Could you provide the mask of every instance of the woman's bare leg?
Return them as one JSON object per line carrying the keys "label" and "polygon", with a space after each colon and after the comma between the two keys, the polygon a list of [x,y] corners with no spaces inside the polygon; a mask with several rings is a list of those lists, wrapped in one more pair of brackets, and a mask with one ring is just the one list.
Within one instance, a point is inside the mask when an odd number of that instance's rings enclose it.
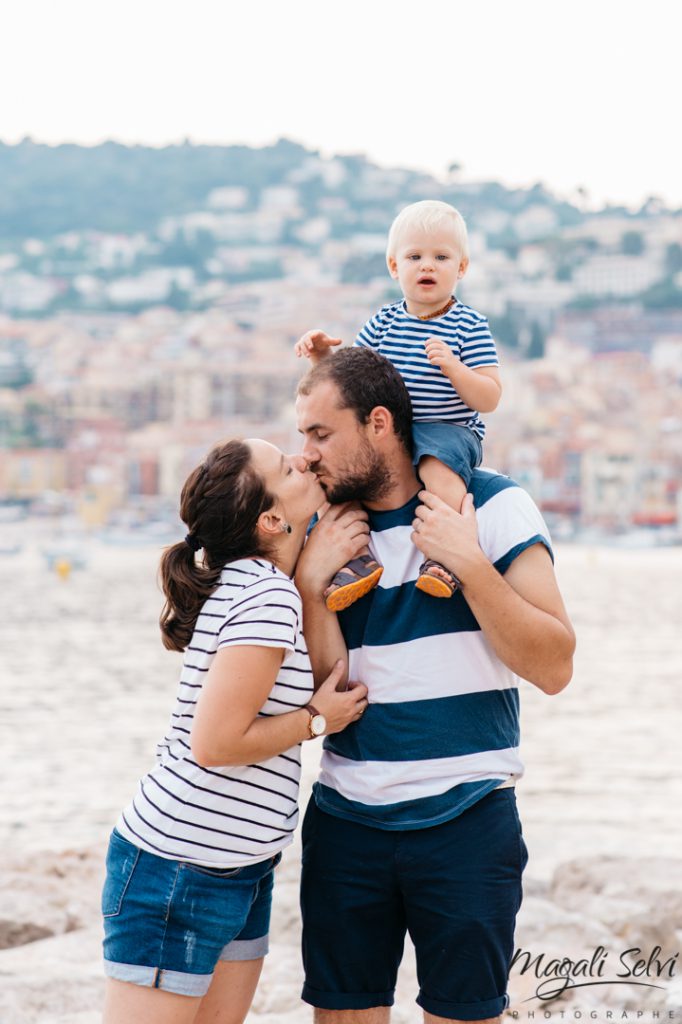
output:
{"label": "woman's bare leg", "polygon": [[108,978],[106,980],[103,1024],[182,1024],[193,1024],[201,998],[180,995],[155,988]]}
{"label": "woman's bare leg", "polygon": [[204,997],[183,996],[164,990],[106,978],[103,1024],[213,1024],[242,1024],[251,1006],[263,965],[263,957],[253,960],[218,963],[208,991]]}
{"label": "woman's bare leg", "polygon": [[217,966],[209,989],[201,1002],[193,1024],[242,1024],[246,1017],[251,1006],[263,965],[263,957],[247,961],[220,961]]}

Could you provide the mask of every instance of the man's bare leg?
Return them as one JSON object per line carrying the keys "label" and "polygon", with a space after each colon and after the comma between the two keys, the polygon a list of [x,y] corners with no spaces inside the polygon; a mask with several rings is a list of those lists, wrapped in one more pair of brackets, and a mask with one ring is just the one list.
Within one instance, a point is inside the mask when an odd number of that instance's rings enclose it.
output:
{"label": "man's bare leg", "polygon": [[424,1011],[424,1024],[500,1024],[501,1018],[502,1017],[490,1018],[474,1022],[469,1021],[469,1022],[460,1021],[433,1015]]}
{"label": "man's bare leg", "polygon": [[[390,1014],[390,1007],[377,1007],[365,1010],[328,1010],[316,1008],[314,1014],[314,1024],[389,1024]],[[424,1012],[424,1024],[500,1024],[502,1017],[490,1018],[474,1022],[469,1021],[465,1022],[437,1016]]]}
{"label": "man's bare leg", "polygon": [[314,1024],[389,1024],[390,1014],[390,1007],[383,1006],[362,1010],[331,1010],[315,1008],[314,1017]]}

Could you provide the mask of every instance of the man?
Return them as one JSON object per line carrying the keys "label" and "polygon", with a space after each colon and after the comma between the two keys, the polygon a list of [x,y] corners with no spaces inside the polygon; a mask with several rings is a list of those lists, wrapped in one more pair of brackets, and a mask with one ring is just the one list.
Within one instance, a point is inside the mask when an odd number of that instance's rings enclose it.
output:
{"label": "man", "polygon": [[[520,776],[517,675],[550,694],[563,690],[571,678],[574,635],[555,580],[547,528],[529,496],[506,477],[477,469],[460,514],[421,488],[411,457],[411,407],[402,378],[386,360],[366,348],[347,348],[315,366],[299,384],[296,419],[304,438],[303,453],[333,504],[313,530],[297,568],[296,581],[303,598],[306,634],[317,679],[348,653],[349,677],[367,685],[369,706],[360,721],[325,741],[320,774],[303,825],[302,887],[304,999],[315,1007],[316,1024],[386,1024],[407,929],[415,945],[424,1022],[496,1021],[504,1008],[515,917],[521,902],[521,875],[527,858],[515,804],[513,782]],[[338,616],[327,610],[321,595],[342,557],[354,557],[368,541],[385,570],[378,587]],[[461,589],[447,602],[428,596],[414,587],[423,555],[442,563],[461,580]],[[361,500],[367,514],[338,503]]]}

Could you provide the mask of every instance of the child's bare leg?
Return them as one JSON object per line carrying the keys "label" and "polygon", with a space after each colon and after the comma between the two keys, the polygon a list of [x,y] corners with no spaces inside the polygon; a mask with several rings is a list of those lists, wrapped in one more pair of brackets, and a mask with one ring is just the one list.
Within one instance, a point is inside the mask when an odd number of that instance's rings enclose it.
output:
{"label": "child's bare leg", "polygon": [[[330,585],[324,592],[324,596],[327,607],[332,611],[338,612],[348,607],[371,590],[376,586],[383,572],[383,568],[369,552],[369,548],[366,546],[361,552],[336,573]],[[361,507],[358,502],[356,507]]]}
{"label": "child's bare leg", "polygon": [[[419,475],[426,489],[447,503],[450,507],[459,512],[464,498],[467,492],[467,486],[460,476],[433,456],[426,456],[419,461]],[[428,560],[422,565],[416,586],[433,596],[450,597],[458,585],[455,575],[435,560]]]}
{"label": "child's bare leg", "polygon": [[419,476],[427,490],[435,494],[456,511],[460,511],[463,500],[467,492],[467,488],[462,478],[447,466],[433,456],[426,456],[419,461]]}

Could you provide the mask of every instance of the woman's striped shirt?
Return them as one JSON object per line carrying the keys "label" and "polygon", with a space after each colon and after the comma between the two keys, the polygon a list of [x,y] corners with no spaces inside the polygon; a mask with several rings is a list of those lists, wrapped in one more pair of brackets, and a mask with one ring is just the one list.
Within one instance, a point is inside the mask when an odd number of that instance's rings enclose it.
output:
{"label": "woman's striped shirt", "polygon": [[466,405],[443,372],[428,361],[424,345],[428,338],[440,338],[450,347],[463,364],[473,369],[499,365],[496,350],[486,317],[458,301],[442,316],[425,321],[408,313],[403,300],[384,307],[367,322],[353,344],[371,348],[387,358],[396,368],[403,378],[411,398],[415,422],[445,421],[469,427],[482,439],[485,433],[485,426],[477,412]]}
{"label": "woman's striped shirt", "polygon": [[305,706],[313,696],[313,676],[302,630],[302,603],[292,579],[263,559],[241,559],[225,565],[217,588],[204,604],[184,658],[176,700],[167,732],[157,747],[157,765],[141,779],[134,799],[122,813],[116,826],[120,834],[139,847],[160,856],[215,867],[236,867],[264,860],[290,844],[298,821],[298,792],[301,766],[299,745],[256,765],[203,768],[191,757],[190,738],[195,708],[207,672],[218,649],[234,645],[248,645],[283,648],[284,660],[273,687],[259,715],[272,717]]}

